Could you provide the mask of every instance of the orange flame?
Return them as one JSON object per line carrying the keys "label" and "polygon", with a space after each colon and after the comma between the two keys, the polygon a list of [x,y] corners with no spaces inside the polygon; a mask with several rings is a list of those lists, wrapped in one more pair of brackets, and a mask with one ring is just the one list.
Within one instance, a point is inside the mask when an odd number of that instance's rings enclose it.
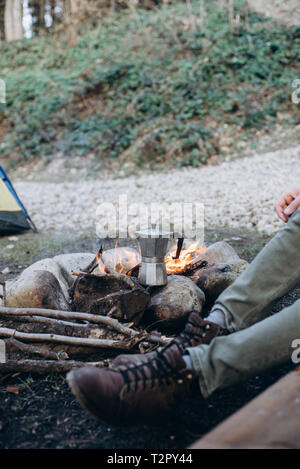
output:
{"label": "orange flame", "polygon": [[133,268],[139,263],[139,257],[135,252],[128,249],[124,248],[117,249],[117,244],[116,242],[115,249],[110,251],[110,256],[104,258],[98,254],[96,256],[100,273],[103,274],[107,273],[109,271],[113,270],[119,273],[123,273],[125,274]]}
{"label": "orange flame", "polygon": [[178,259],[172,259],[176,255],[177,245],[175,245],[165,258],[165,262],[167,271],[167,274],[174,274],[179,273],[185,270],[188,265],[200,254],[206,250],[206,246],[198,247],[198,241],[191,244],[186,248],[182,249],[180,255]]}
{"label": "orange flame", "polygon": [[[127,273],[137,265],[140,263],[140,254],[136,254],[135,252],[125,248],[117,249],[117,244],[116,242],[115,249],[110,251],[110,256],[106,257],[106,258],[97,254],[96,257],[98,263],[98,267],[101,274],[105,274],[112,270],[113,270],[119,273]],[[206,250],[206,246],[199,247],[198,242],[194,242],[187,247],[182,249],[178,259],[172,259],[176,254],[177,244],[172,248],[165,258],[167,274],[179,274],[185,270],[198,256]]]}
{"label": "orange flame", "polygon": [[105,265],[102,260],[102,259],[98,252],[96,255],[96,259],[98,264],[98,268],[101,274],[106,274],[106,270]]}

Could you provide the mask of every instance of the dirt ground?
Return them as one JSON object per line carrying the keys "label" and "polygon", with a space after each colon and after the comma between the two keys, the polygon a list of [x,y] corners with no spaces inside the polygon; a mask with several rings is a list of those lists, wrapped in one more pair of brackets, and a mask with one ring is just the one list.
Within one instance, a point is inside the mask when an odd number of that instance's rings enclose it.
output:
{"label": "dirt ground", "polygon": [[[253,377],[245,382],[225,390],[216,392],[209,400],[203,400],[200,396],[186,402],[176,408],[168,421],[163,421],[160,426],[153,427],[141,425],[122,427],[110,426],[99,423],[83,411],[72,395],[65,381],[65,376],[55,374],[42,377],[35,375],[12,375],[0,376],[0,448],[59,448],[154,449],[180,449],[186,447],[252,399],[290,370],[292,365],[287,365]],[[23,256],[22,260],[23,266],[43,257],[69,251],[95,250],[98,243],[93,237],[74,241],[68,238],[64,243],[60,240],[61,246],[47,243],[31,235],[27,235],[19,241]],[[206,234],[207,244],[224,238],[236,248],[241,257],[251,260],[267,241],[268,237],[254,233],[234,232],[227,230],[209,230]],[[0,271],[8,266],[12,269],[11,276],[15,276],[20,270],[15,258],[9,259],[2,256],[1,244],[5,247],[6,239],[0,239]],[[284,297],[274,306],[274,314],[300,297],[300,288],[297,288]],[[32,239],[36,248],[35,253],[32,252]]]}

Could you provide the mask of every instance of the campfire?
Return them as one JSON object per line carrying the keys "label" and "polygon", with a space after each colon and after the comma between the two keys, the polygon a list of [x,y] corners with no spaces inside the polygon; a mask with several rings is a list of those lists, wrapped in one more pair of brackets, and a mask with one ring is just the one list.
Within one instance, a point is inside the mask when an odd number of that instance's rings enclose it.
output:
{"label": "campfire", "polygon": [[[99,273],[106,274],[113,271],[131,276],[138,272],[138,269],[141,264],[141,257],[140,252],[135,252],[129,248],[118,249],[118,246],[116,242],[115,248],[109,257],[103,258],[98,252],[96,256]],[[204,245],[200,247],[197,241],[192,243],[182,249],[179,258],[175,259],[177,244],[174,245],[167,254],[164,261],[166,266],[167,275],[174,274],[180,274],[188,270],[193,270],[195,267],[200,255],[207,249]]]}
{"label": "campfire", "polygon": [[[33,371],[37,372],[66,371],[86,363],[96,366],[107,366],[111,358],[122,351],[144,353],[170,341],[174,333],[183,328],[190,312],[194,311],[205,315],[207,309],[221,292],[237,278],[247,265],[227,242],[219,242],[206,247],[194,242],[181,246],[178,256],[178,244],[167,251],[168,240],[164,241],[154,241],[150,250],[145,249],[141,241],[138,249],[131,247],[117,247],[106,250],[101,246],[96,256],[88,253],[64,255],[40,261],[26,269],[18,279],[7,282],[3,289],[3,304],[0,308],[0,338],[5,341],[9,356],[7,363],[1,365],[0,371]],[[165,283],[145,284],[145,278]],[[150,271],[143,277],[145,267]],[[152,257],[152,248],[154,253],[158,257]],[[166,277],[159,275],[165,271]]]}
{"label": "campfire", "polygon": [[165,259],[167,274],[179,274],[188,270],[192,270],[194,265],[195,265],[196,261],[202,253],[206,250],[206,246],[199,247],[197,242],[193,242],[187,247],[182,249],[180,255],[178,259],[175,258],[176,255],[177,245],[175,245],[168,254]]}

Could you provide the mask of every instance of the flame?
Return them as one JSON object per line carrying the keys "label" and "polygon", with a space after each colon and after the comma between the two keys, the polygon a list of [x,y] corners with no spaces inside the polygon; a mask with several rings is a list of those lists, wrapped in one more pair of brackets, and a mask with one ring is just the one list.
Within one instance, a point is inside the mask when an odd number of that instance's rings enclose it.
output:
{"label": "flame", "polygon": [[106,274],[106,267],[102,260],[102,259],[98,252],[96,255],[96,259],[98,264],[98,268],[101,274]]}
{"label": "flame", "polygon": [[114,249],[110,251],[110,255],[105,259],[105,252],[103,257],[98,255],[97,253],[96,258],[98,263],[98,267],[101,274],[105,274],[110,271],[113,270],[119,273],[127,274],[131,270],[140,262],[139,255],[129,249],[126,249],[126,247],[118,248],[117,242]]}
{"label": "flame", "polygon": [[[96,258],[98,263],[98,267],[101,274],[106,274],[113,270],[119,273],[122,273],[130,275],[132,269],[140,263],[140,253],[136,253],[125,247],[119,249],[117,243],[115,245],[115,249],[111,250],[109,256],[105,256],[105,252],[102,256],[96,253]],[[199,247],[198,242],[194,242],[187,247],[182,249],[178,259],[172,259],[176,254],[177,244],[175,244],[165,258],[167,274],[174,274],[183,272],[188,266],[190,264],[197,259],[197,257],[205,251],[207,247],[203,246]]]}
{"label": "flame", "polygon": [[165,259],[166,268],[167,270],[167,274],[172,274],[179,273],[185,270],[188,265],[200,254],[206,250],[206,246],[199,247],[197,241],[188,246],[187,248],[183,248],[178,259],[172,259],[176,255],[177,245],[173,246],[171,250],[168,254]]}

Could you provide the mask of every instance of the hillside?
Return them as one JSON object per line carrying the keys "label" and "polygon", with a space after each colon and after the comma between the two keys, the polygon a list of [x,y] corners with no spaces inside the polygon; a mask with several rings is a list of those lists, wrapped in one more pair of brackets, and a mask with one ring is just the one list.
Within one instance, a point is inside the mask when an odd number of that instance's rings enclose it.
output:
{"label": "hillside", "polygon": [[231,151],[233,147],[238,151],[250,142],[255,145],[258,131],[260,136],[273,131],[278,125],[291,127],[300,123],[300,107],[291,102],[292,81],[300,76],[300,26],[287,27],[250,11],[248,20],[241,5],[239,10],[240,20],[232,29],[228,21],[228,11],[216,1],[209,2],[205,11],[200,12],[198,2],[192,1],[190,10],[185,3],[178,3],[148,11],[142,10],[124,12],[105,17],[96,29],[83,29],[75,47],[71,48],[63,39],[53,36],[0,44],[1,78],[5,79],[7,87],[7,104],[1,104],[0,115],[1,158],[13,165],[42,158],[46,160],[61,156],[71,159],[77,156],[85,157],[92,170],[107,167],[148,168],[197,166]]}

